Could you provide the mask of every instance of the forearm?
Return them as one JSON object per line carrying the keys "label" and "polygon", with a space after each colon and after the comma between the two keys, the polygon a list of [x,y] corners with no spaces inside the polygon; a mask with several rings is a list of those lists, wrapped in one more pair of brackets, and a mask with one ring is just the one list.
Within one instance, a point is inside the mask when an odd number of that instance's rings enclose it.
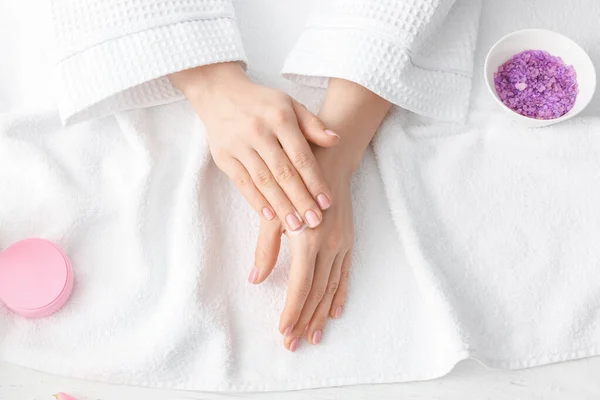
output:
{"label": "forearm", "polygon": [[391,103],[362,86],[347,80],[332,78],[329,84],[325,100],[319,116],[326,126],[338,133],[341,137],[340,144],[335,148],[335,152],[341,156],[343,162],[348,163],[352,171],[357,168],[363,155],[369,144],[391,107]]}

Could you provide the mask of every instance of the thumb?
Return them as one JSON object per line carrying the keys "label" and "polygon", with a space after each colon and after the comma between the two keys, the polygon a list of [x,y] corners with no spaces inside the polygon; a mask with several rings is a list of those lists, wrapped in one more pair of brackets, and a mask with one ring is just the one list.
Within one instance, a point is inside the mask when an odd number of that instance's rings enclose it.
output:
{"label": "thumb", "polygon": [[256,284],[262,283],[271,273],[275,266],[279,253],[281,243],[282,227],[281,222],[277,218],[270,221],[261,218],[260,228],[255,255],[255,265],[248,279],[249,283]]}
{"label": "thumb", "polygon": [[293,108],[296,114],[299,126],[303,134],[308,141],[316,145],[323,147],[333,147],[339,145],[340,136],[334,132],[325,128],[323,122],[303,105],[292,99]]}

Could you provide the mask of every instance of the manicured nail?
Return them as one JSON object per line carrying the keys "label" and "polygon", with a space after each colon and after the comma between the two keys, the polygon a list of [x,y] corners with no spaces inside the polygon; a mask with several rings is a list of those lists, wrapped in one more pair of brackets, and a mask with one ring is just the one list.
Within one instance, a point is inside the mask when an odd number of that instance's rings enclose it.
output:
{"label": "manicured nail", "polygon": [[286,221],[288,225],[292,231],[295,231],[301,228],[302,224],[299,218],[295,215],[291,213],[286,216]]}
{"label": "manicured nail", "polygon": [[314,332],[312,336],[312,342],[314,345],[318,345],[321,341],[322,337],[322,331],[320,330],[318,330]]}
{"label": "manicured nail", "polygon": [[294,338],[291,343],[290,346],[290,350],[291,352],[295,352],[297,349],[299,344],[299,340],[298,338]]}
{"label": "manicured nail", "polygon": [[339,140],[340,136],[339,135],[332,131],[328,129],[324,130],[324,132],[328,135],[337,137]]}
{"label": "manicured nail", "polygon": [[65,393],[61,392],[57,393],[53,396],[58,400],[76,400],[75,398]]}
{"label": "manicured nail", "polygon": [[294,325],[291,325],[287,327],[284,331],[284,337],[290,336],[294,327]]}
{"label": "manicured nail", "polygon": [[252,284],[255,284],[258,279],[258,269],[255,267],[254,267],[251,272],[248,279],[248,282]]}
{"label": "manicured nail", "polygon": [[340,306],[338,306],[335,311],[334,313],[334,317],[337,319],[339,319],[341,317],[342,313],[342,307]]}
{"label": "manicured nail", "polygon": [[317,213],[313,210],[308,210],[305,214],[305,218],[309,227],[313,228],[319,225],[320,221],[320,220]]}
{"label": "manicured nail", "polygon": [[262,210],[262,214],[265,218],[265,219],[269,221],[273,219],[275,216],[274,212],[268,207],[264,207]]}
{"label": "manicured nail", "polygon": [[323,194],[319,194],[317,197],[317,202],[323,211],[327,209],[331,206],[331,202],[327,195]]}

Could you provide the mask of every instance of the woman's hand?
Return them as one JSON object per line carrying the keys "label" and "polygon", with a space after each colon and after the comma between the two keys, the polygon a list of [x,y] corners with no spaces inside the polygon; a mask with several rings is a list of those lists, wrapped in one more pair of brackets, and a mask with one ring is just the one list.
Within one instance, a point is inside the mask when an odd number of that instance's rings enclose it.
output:
{"label": "woman's hand", "polygon": [[[318,344],[321,340],[328,317],[337,318],[341,316],[348,292],[353,236],[353,226],[351,192],[351,177],[370,141],[390,108],[390,103],[361,86],[345,80],[331,79],[326,99],[319,115],[323,121],[341,133],[342,140],[339,146],[333,149],[315,149],[315,156],[336,199],[336,203],[328,210],[321,225],[313,229],[308,229],[296,234],[288,234],[292,256],[287,300],[280,319],[279,329],[284,336],[284,346],[294,352],[298,347],[301,337],[305,337],[311,344]],[[282,228],[276,221],[270,222],[262,221],[255,258],[255,267],[251,274],[251,283],[263,282],[274,268],[279,250]]]}
{"label": "woman's hand", "polygon": [[[288,233],[292,256],[287,301],[280,320],[280,331],[285,334],[284,343],[286,348],[294,352],[299,344],[299,337],[304,336],[313,344],[318,344],[321,340],[328,316],[340,318],[348,289],[351,249],[353,242],[353,225],[351,191],[352,170],[339,153],[326,149],[315,149],[315,156],[336,199],[336,203],[328,210],[322,224],[313,229],[307,229],[298,234]],[[257,282],[264,280],[271,271],[276,261],[281,233],[281,226],[274,222],[261,222],[261,226],[256,255],[256,266]]]}
{"label": "woman's hand", "polygon": [[280,318],[279,329],[284,335],[284,347],[295,352],[303,335],[314,346],[320,343],[328,317],[337,318],[341,316],[348,290],[351,260],[351,253],[354,237],[351,190],[352,168],[340,152],[328,152],[328,149],[316,149],[315,154],[336,199],[336,203],[328,210],[323,222],[320,226],[314,229],[308,229],[297,235],[289,234],[292,259],[286,303]]}
{"label": "woman's hand", "polygon": [[333,197],[324,179],[306,139],[320,146],[328,147],[337,145],[340,137],[330,130],[326,130],[320,120],[285,93],[253,83],[238,63],[220,63],[195,68],[172,74],[169,78],[174,85],[182,90],[202,120],[206,128],[209,147],[215,162],[220,169],[225,172],[255,210],[267,220],[273,220],[277,214],[289,231],[299,230],[305,222],[309,227],[317,227],[322,221],[322,211],[331,206]]}

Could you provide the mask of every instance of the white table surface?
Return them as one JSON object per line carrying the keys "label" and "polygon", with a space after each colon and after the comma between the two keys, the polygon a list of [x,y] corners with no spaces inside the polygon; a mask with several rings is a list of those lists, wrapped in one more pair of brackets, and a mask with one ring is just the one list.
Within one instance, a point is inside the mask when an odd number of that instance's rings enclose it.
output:
{"label": "white table surface", "polygon": [[195,392],[171,391],[113,385],[65,378],[0,363],[0,400],[51,400],[54,393],[61,391],[68,393],[80,400],[162,400],[237,399],[270,400],[283,398],[287,400],[306,399],[331,400],[336,399],[352,400],[363,399],[400,399],[407,400],[442,399],[446,400],[497,399],[523,400],[538,399],[548,400],[559,399],[577,400],[584,399],[600,399],[600,357],[596,357],[530,369],[514,371],[489,370],[473,361],[464,362],[458,365],[452,373],[438,380],[400,384],[352,386],[291,392],[234,394]]}

